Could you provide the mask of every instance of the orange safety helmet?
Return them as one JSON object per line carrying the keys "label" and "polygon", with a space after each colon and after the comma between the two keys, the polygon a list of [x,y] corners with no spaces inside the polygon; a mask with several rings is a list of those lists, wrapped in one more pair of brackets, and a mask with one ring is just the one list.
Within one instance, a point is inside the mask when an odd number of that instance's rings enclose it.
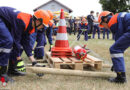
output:
{"label": "orange safety helmet", "polygon": [[47,10],[48,13],[50,17],[50,21],[52,22],[53,18],[53,13],[49,10]]}
{"label": "orange safety helmet", "polygon": [[113,15],[113,13],[108,11],[105,11],[101,12],[98,18],[99,26],[102,27],[104,26],[102,25],[101,24],[104,20],[104,18],[110,16],[108,15]]}
{"label": "orange safety helmet", "polygon": [[53,18],[53,13],[49,10],[47,10],[48,13],[50,17],[50,20],[54,19]]}
{"label": "orange safety helmet", "polygon": [[84,17],[82,20],[83,23],[83,21],[86,22],[86,19]]}
{"label": "orange safety helmet", "polygon": [[48,13],[46,12],[48,11],[42,10],[38,10],[34,12],[34,15],[37,20],[41,20],[42,21],[42,25],[43,23],[47,28],[48,26],[48,24],[50,20],[50,17]]}

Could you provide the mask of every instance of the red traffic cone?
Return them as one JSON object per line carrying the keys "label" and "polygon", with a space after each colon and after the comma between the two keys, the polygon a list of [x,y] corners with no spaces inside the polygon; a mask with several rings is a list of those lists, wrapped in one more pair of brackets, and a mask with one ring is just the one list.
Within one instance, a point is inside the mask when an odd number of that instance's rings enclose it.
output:
{"label": "red traffic cone", "polygon": [[61,9],[61,11],[59,25],[57,33],[55,45],[51,50],[51,52],[52,56],[59,57],[71,57],[72,55],[72,50],[69,46],[68,38],[67,35],[66,26],[66,22],[64,16],[64,12],[63,11],[65,10]]}

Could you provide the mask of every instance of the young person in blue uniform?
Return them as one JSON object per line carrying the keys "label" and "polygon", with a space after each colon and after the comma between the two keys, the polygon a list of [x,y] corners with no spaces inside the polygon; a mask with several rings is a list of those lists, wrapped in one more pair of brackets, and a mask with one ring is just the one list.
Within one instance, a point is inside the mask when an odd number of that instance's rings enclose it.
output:
{"label": "young person in blue uniform", "polygon": [[88,33],[87,28],[88,30],[88,25],[86,20],[87,19],[83,18],[81,23],[79,25],[79,29],[77,37],[77,40],[79,40],[81,35],[84,34],[84,40],[87,41],[88,39]]}
{"label": "young person in blue uniform", "polygon": [[15,60],[11,62],[14,63],[14,67],[13,69],[17,72],[25,72],[26,69],[25,68],[23,61],[21,57],[21,48],[22,46],[30,60],[32,60],[32,62],[33,66],[37,64],[35,60],[32,55],[32,48],[30,44],[30,37],[29,39],[30,34],[31,34],[36,31],[36,29],[38,30],[47,26],[48,26],[49,20],[50,19],[48,13],[43,10],[39,10],[35,12],[33,16],[29,14],[25,13],[19,11],[14,8],[8,7],[0,7],[0,77],[4,77],[6,81],[6,82],[10,80],[7,74],[6,75],[7,71],[8,62],[10,55],[10,53],[11,51],[15,53],[13,57],[15,58]]}
{"label": "young person in blue uniform", "polygon": [[123,12],[119,13],[118,13],[114,15],[111,12],[107,11],[103,11],[100,15],[98,20],[100,24],[100,26],[104,26],[103,27],[108,29],[112,31],[111,32],[115,35],[115,43],[110,47],[110,51],[111,57],[113,64],[112,71],[113,69],[116,72],[117,76],[118,77],[112,78],[109,79],[110,82],[121,83],[125,83],[126,81],[126,73],[124,59],[124,55],[123,55],[125,50],[130,46],[130,13]]}

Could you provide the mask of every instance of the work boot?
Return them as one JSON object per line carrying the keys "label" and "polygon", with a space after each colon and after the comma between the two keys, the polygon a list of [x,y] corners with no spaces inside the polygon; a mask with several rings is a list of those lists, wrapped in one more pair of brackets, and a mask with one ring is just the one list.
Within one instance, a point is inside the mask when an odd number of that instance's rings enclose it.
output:
{"label": "work boot", "polygon": [[[6,74],[7,68],[7,66],[0,66],[0,79],[2,83],[6,83],[5,82],[7,83],[8,81],[13,82],[15,81]],[[3,80],[4,78],[4,82]]]}
{"label": "work boot", "polygon": [[32,61],[32,66],[35,67],[45,67],[47,66],[43,65],[38,64],[35,60],[33,63]]}
{"label": "work boot", "polygon": [[126,83],[127,81],[126,82],[126,77],[125,72],[117,72],[117,77],[113,78],[109,78],[108,82],[109,80],[109,82],[120,83]]}
{"label": "work boot", "polygon": [[[36,62],[32,62],[32,66],[35,67],[47,67],[44,65],[40,65],[35,61]],[[36,75],[40,77],[44,76],[44,74],[42,73],[36,73]]]}
{"label": "work boot", "polygon": [[23,60],[18,60],[13,63],[11,61],[9,62],[8,75],[19,76],[24,76],[26,73],[26,71]]}
{"label": "work boot", "polygon": [[91,36],[88,36],[88,39],[91,39]]}

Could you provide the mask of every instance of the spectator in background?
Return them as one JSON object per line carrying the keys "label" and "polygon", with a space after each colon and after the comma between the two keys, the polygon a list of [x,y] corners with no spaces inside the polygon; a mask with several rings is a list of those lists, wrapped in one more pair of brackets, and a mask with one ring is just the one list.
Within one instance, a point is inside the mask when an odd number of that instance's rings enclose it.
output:
{"label": "spectator in background", "polygon": [[77,21],[75,16],[73,21],[74,25],[74,36],[76,34],[77,30]]}
{"label": "spectator in background", "polygon": [[100,29],[98,25],[99,25],[98,20],[99,12],[97,12],[95,17],[93,18],[95,18],[94,27],[93,34],[93,38],[95,38],[96,30],[98,34],[98,39],[100,39]]}
{"label": "spectator in background", "polygon": [[90,15],[87,16],[88,26],[88,37],[90,40],[91,36],[93,29],[94,15],[93,17],[94,11],[92,11],[91,10]]}
{"label": "spectator in background", "polygon": [[109,32],[111,32],[107,29],[105,28],[101,28],[103,29],[103,39],[105,39],[105,35],[107,32],[107,39],[109,39]]}
{"label": "spectator in background", "polygon": [[71,35],[73,27],[73,20],[71,15],[70,18],[68,22],[69,22],[69,27],[70,25],[69,30],[69,34]]}

